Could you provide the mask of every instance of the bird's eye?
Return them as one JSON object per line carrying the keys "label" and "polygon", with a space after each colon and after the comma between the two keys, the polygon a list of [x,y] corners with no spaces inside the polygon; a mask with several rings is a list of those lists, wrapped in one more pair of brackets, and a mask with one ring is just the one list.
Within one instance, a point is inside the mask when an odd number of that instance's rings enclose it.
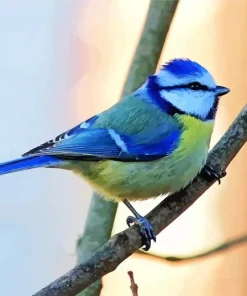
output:
{"label": "bird's eye", "polygon": [[190,83],[187,85],[189,89],[190,88],[192,90],[206,90],[208,89],[207,86],[203,85],[198,82],[193,82],[191,83]]}

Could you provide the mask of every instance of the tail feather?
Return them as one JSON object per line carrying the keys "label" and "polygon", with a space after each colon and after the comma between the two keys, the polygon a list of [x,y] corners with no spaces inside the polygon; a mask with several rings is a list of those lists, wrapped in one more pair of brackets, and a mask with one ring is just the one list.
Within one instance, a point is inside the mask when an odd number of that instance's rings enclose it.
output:
{"label": "tail feather", "polygon": [[7,174],[20,171],[25,170],[36,168],[45,167],[55,166],[62,162],[62,160],[58,158],[52,156],[48,156],[44,155],[45,156],[32,156],[24,157],[10,161],[4,163],[0,163],[0,175]]}

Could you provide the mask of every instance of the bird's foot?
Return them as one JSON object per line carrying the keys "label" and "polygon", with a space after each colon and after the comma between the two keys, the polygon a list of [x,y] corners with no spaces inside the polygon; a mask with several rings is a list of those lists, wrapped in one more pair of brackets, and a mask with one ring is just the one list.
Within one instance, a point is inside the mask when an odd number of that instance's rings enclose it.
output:
{"label": "bird's foot", "polygon": [[202,176],[206,181],[211,182],[216,179],[220,185],[221,181],[220,179],[226,176],[226,174],[227,174],[225,170],[221,169],[220,172],[216,172],[213,168],[206,164],[202,171]]}
{"label": "bird's foot", "polygon": [[135,223],[139,225],[142,237],[142,241],[144,246],[143,250],[147,251],[150,249],[151,245],[151,241],[152,239],[155,243],[156,241],[156,235],[152,225],[147,218],[141,216],[137,217],[129,216],[126,221],[128,226],[132,226],[131,224]]}

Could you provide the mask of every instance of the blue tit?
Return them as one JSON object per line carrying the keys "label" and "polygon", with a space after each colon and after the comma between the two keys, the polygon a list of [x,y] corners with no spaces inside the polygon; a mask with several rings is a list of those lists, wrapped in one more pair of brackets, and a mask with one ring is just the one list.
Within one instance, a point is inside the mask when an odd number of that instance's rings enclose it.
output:
{"label": "blue tit", "polygon": [[[156,240],[155,233],[150,222],[136,211],[128,200],[143,200],[164,194],[173,193],[187,186],[202,170],[206,163],[210,141],[213,130],[215,118],[220,97],[228,93],[229,89],[222,86],[217,86],[212,76],[206,69],[196,62],[186,59],[173,59],[161,67],[158,73],[148,77],[144,84],[138,89],[105,111],[91,118],[45,143],[25,153],[21,158],[0,164],[0,175],[39,167],[64,169],[73,171],[91,184],[94,189],[107,199],[124,202],[135,216],[126,218],[128,225],[136,221],[140,226],[145,251],[150,248],[151,240]],[[206,174],[218,176],[211,169],[207,168]]]}

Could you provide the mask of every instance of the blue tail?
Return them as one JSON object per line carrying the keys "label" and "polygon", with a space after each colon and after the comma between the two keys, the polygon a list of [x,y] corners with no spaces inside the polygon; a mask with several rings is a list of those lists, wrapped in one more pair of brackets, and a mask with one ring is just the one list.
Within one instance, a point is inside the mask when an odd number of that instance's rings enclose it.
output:
{"label": "blue tail", "polygon": [[42,167],[50,167],[58,165],[58,164],[63,162],[62,160],[52,156],[48,156],[45,155],[41,156],[32,156],[24,157],[10,161],[4,163],[0,163],[0,175],[7,174],[20,171],[25,170]]}

